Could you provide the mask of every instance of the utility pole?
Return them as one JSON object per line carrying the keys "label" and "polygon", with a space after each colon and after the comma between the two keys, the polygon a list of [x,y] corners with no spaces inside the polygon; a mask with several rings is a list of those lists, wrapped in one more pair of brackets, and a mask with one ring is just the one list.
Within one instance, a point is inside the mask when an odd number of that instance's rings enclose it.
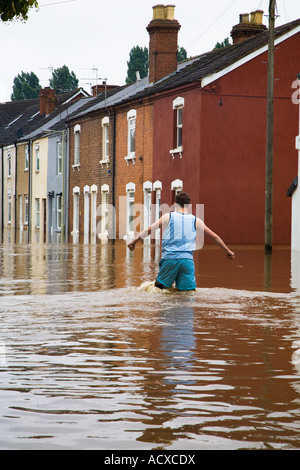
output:
{"label": "utility pole", "polygon": [[265,193],[265,253],[272,253],[272,223],[273,201],[273,107],[274,85],[274,42],[275,10],[276,0],[269,0],[269,30],[268,53],[268,70],[267,93],[267,125],[266,148],[266,170]]}

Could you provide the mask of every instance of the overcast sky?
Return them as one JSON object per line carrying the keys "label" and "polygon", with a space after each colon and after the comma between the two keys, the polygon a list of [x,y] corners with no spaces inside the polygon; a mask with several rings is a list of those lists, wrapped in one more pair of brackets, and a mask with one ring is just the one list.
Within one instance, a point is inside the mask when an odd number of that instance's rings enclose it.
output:
{"label": "overcast sky", "polygon": [[[189,56],[194,56],[210,50],[219,42],[230,36],[231,28],[239,22],[239,13],[248,13],[260,9],[264,11],[264,24],[269,25],[267,16],[269,0],[177,0],[165,2],[150,0],[39,0],[39,10],[32,9],[27,22],[0,23],[0,102],[9,101],[12,92],[13,78],[21,72],[33,72],[39,77],[41,86],[48,86],[53,69],[66,65],[75,73],[81,86],[90,92],[90,86],[107,78],[108,84],[121,85],[125,83],[129,53],[133,46],[149,47],[149,39],[146,27],[152,19],[152,6],[161,3],[175,5],[175,17],[181,25],[178,40],[179,45],[185,48]],[[276,26],[300,18],[300,0],[277,0],[277,11]]]}

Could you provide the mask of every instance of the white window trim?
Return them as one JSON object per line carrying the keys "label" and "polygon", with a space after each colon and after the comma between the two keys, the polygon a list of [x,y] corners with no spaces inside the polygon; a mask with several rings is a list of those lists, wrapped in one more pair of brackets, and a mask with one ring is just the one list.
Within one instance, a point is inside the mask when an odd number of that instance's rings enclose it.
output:
{"label": "white window trim", "polygon": [[[110,144],[109,143],[109,123],[110,121],[108,116],[107,116],[103,118],[101,122],[102,128],[102,158],[99,163],[100,163],[101,167],[102,168],[104,164],[108,165],[110,161],[109,152],[109,150],[106,155],[106,143]],[[106,138],[105,140],[106,128],[108,133],[108,138],[106,142]]]}
{"label": "white window trim", "polygon": [[107,203],[107,210],[106,208],[105,201],[109,194],[109,187],[106,183],[101,186],[101,231],[98,237],[103,242],[107,242],[109,237],[109,234],[108,229],[104,228],[106,227],[106,221],[108,227],[108,222],[109,212],[108,214],[109,208],[109,203]]}
{"label": "white window trim", "polygon": [[37,144],[35,146],[35,172],[38,173],[39,173],[40,169],[40,146],[41,145]]}
{"label": "white window trim", "polygon": [[[151,224],[151,207],[152,203],[151,198],[152,200],[152,190],[153,186],[151,182],[150,181],[146,181],[143,185],[144,197],[144,229],[148,228]],[[149,244],[150,242],[150,235],[148,235],[144,240],[144,244]]]}
{"label": "white window trim", "polygon": [[24,156],[24,171],[28,171],[29,169],[29,145],[27,144],[25,145]]}
{"label": "white window trim", "polygon": [[7,223],[10,225],[12,221],[12,195],[11,190],[8,190],[7,197],[8,195],[7,204],[8,213],[7,216]]}
{"label": "white window trim", "polygon": [[57,143],[57,175],[61,175],[63,172],[63,146],[62,141],[58,140]]}
{"label": "white window trim", "polygon": [[[161,201],[162,182],[158,180],[153,183],[153,191],[155,191],[155,221],[157,221],[159,219],[160,215],[160,205],[158,202],[160,199]],[[159,229],[155,231],[155,243],[160,243],[160,234],[161,230]]]}
{"label": "white window trim", "polygon": [[183,187],[183,181],[181,180],[177,179],[173,181],[172,180],[171,186],[171,190],[174,190],[176,194],[181,191],[182,191]]}
{"label": "white window trim", "polygon": [[136,155],[135,151],[133,152],[130,151],[130,126],[129,124],[130,120],[134,120],[135,122],[134,128],[136,132],[136,121],[137,113],[135,109],[131,109],[127,114],[128,129],[127,130],[127,150],[128,154],[125,158],[125,160],[127,163],[128,166],[130,161],[135,165]]}
{"label": "white window trim", "polygon": [[[132,231],[129,230],[129,212],[130,204],[131,200],[129,198],[129,194],[131,193],[135,193],[135,184],[131,182],[126,185],[127,200],[126,215],[126,234],[124,237],[125,240],[131,240],[134,236],[134,230]],[[134,205],[135,196],[133,199],[133,203]]]}
{"label": "white window trim", "polygon": [[[63,215],[62,208],[62,196],[60,195],[56,195],[56,229],[60,231],[61,231],[62,221],[62,213]],[[59,204],[58,203],[60,200],[60,209],[58,208]],[[59,223],[59,217],[60,219],[60,226]]]}
{"label": "white window trim", "polygon": [[[77,212],[77,205],[74,203],[78,201],[79,204],[80,188],[77,186],[73,188],[73,230],[71,234],[72,235],[79,235],[79,209]],[[76,225],[75,223],[76,221]]]}
{"label": "white window trim", "polygon": [[[173,110],[176,110],[176,112],[184,107],[184,98],[180,96],[173,100]],[[181,159],[182,157],[183,151],[183,147],[181,146],[177,146],[177,147],[169,151],[172,156],[172,159],[174,159],[176,155],[179,155]],[[176,135],[178,130],[177,127],[177,115],[176,117]],[[182,124],[181,127],[182,129]]]}
{"label": "white window trim", "polygon": [[[77,169],[79,170],[80,166],[80,140],[81,126],[78,124],[74,126],[74,163],[72,166],[74,172],[76,168]],[[77,155],[76,151],[77,152],[76,142],[77,138],[76,136],[79,136],[78,155]],[[79,161],[76,161],[77,160]]]}
{"label": "white window trim", "polygon": [[90,187],[87,185],[85,185],[84,188],[84,234],[84,242],[87,243],[89,239],[89,222],[90,224],[89,217],[89,208],[90,196],[89,198],[90,192]]}
{"label": "white window trim", "polygon": [[7,177],[10,178],[11,178],[12,174],[12,161],[11,154],[12,153],[8,152],[7,157]]}

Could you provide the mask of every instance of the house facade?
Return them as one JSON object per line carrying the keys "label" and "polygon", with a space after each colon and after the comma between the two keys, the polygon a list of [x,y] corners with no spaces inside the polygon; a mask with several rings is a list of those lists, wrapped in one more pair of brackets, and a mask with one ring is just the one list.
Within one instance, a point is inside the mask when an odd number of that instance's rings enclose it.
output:
{"label": "house facade", "polygon": [[[65,224],[60,227],[60,218],[67,209],[59,207],[63,202],[63,191],[67,185],[64,167],[67,161],[66,152],[68,146],[65,138],[66,134],[66,128],[53,130],[51,127],[61,123],[67,112],[79,107],[85,102],[79,99],[88,95],[81,89],[56,97],[54,91],[49,88],[41,90],[40,97],[36,99],[0,104],[1,124],[0,132],[1,160],[1,238],[2,242],[25,242],[32,241],[45,242],[51,240],[54,232],[51,199],[50,195],[55,195],[56,199],[55,213],[57,213],[55,227],[60,233]],[[53,192],[53,185],[55,181],[55,192]],[[53,144],[54,136],[58,137]],[[56,193],[61,196],[56,198]]]}
{"label": "house facade", "polygon": [[[239,41],[232,46],[206,54],[191,62],[191,65],[154,87],[153,106],[154,123],[153,152],[153,179],[162,181],[162,203],[172,204],[177,187],[190,193],[193,204],[204,204],[205,223],[232,244],[264,244],[265,177],[266,145],[267,35],[263,29],[255,36]],[[300,59],[300,20],[276,29],[274,111],[274,165],[273,188],[273,244],[289,244],[291,235],[291,215],[290,202],[286,196],[286,189],[295,175],[297,164],[297,157],[294,144],[298,119],[298,110],[291,100],[291,86],[297,73],[297,69]]]}

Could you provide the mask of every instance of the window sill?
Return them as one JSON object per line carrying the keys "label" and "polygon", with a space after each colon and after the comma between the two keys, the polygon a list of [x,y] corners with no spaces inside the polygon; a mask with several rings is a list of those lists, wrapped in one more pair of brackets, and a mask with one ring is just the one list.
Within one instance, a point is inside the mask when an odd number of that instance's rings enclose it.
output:
{"label": "window sill", "polygon": [[175,155],[179,155],[180,157],[181,158],[182,158],[183,148],[184,147],[178,147],[178,148],[171,150],[170,151],[171,156],[172,154],[172,159],[176,158],[175,157]]}
{"label": "window sill", "polygon": [[105,165],[108,166],[110,162],[109,158],[101,160],[99,162],[101,166],[102,169],[104,164]]}
{"label": "window sill", "polygon": [[72,166],[74,172],[77,168],[78,172],[80,169],[80,164],[75,164],[73,165]]}
{"label": "window sill", "polygon": [[125,160],[127,163],[128,166],[130,161],[132,161],[133,164],[135,164],[136,157],[135,154],[131,155],[125,157]]}

